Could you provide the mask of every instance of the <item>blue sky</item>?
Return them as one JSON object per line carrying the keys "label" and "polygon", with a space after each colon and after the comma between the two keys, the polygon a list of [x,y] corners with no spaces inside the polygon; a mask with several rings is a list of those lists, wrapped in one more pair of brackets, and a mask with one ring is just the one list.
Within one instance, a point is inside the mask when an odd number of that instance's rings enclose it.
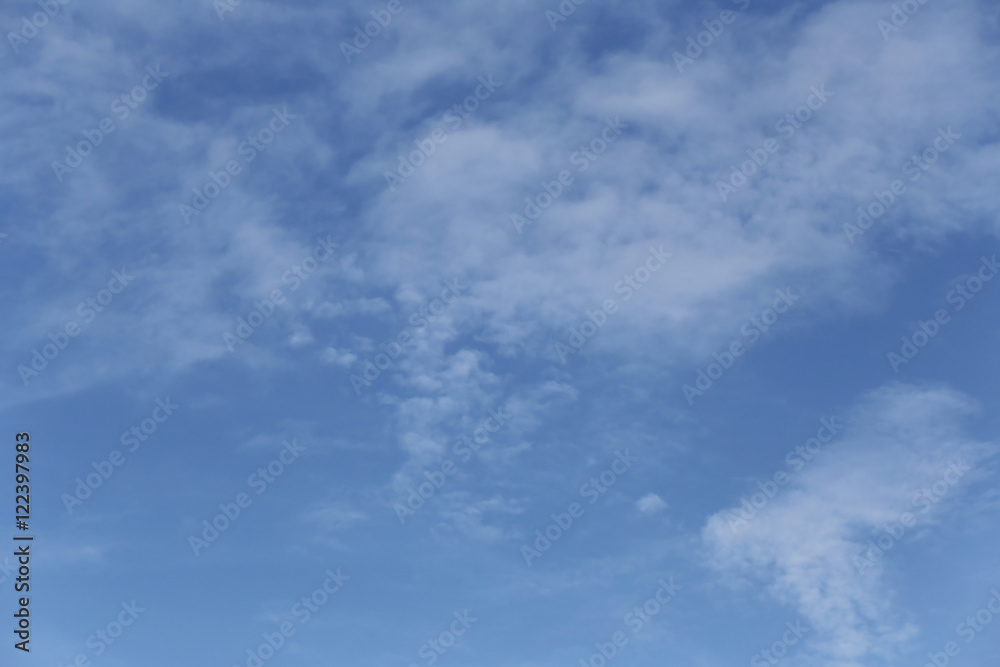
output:
{"label": "blue sky", "polygon": [[[481,665],[489,667],[799,665],[833,667],[994,664],[1000,657],[1000,579],[997,575],[998,324],[998,8],[987,2],[545,2],[354,2],[45,0],[4,4],[3,173],[0,266],[4,320],[0,406],[7,433],[32,432],[32,653],[17,652],[5,625],[4,665]],[[15,605],[10,561],[0,560],[4,610]]]}

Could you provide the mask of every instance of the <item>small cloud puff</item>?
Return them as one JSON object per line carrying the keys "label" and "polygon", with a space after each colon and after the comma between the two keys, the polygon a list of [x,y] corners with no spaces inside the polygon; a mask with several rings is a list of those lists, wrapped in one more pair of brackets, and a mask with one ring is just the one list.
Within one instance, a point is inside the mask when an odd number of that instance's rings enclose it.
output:
{"label": "small cloud puff", "polygon": [[666,509],[669,505],[664,501],[655,493],[648,493],[636,502],[636,507],[639,512],[645,514],[654,514]]}
{"label": "small cloud puff", "polygon": [[322,360],[327,363],[339,365],[347,367],[354,363],[357,359],[356,355],[352,353],[340,351],[333,347],[329,347],[324,350],[322,354]]}

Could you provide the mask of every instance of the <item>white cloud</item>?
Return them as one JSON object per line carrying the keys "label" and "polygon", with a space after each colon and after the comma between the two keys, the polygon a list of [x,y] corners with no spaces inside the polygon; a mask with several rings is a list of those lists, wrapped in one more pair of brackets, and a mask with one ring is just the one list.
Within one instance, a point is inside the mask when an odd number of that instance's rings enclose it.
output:
{"label": "white cloud", "polygon": [[[799,473],[745,525],[729,521],[740,514],[738,505],[713,515],[704,527],[703,538],[716,569],[726,576],[736,574],[761,580],[776,599],[795,607],[816,631],[812,649],[825,665],[860,667],[871,657],[890,657],[916,635],[916,628],[906,620],[905,611],[894,607],[892,591],[882,579],[883,568],[891,567],[892,557],[869,567],[857,567],[854,558],[865,551],[865,545],[886,523],[899,522],[904,512],[912,512],[919,524],[928,524],[952,510],[946,498],[925,514],[914,502],[914,495],[941,479],[952,461],[961,460],[972,468],[951,492],[953,498],[962,495],[962,486],[979,475],[976,465],[997,451],[995,446],[978,442],[963,433],[960,422],[977,408],[969,398],[952,390],[892,384],[866,395],[853,411],[847,431],[829,446],[822,457]],[[905,535],[894,549],[907,549]]]}
{"label": "white cloud", "polygon": [[639,512],[645,514],[655,514],[667,508],[668,504],[658,495],[654,493],[648,493],[639,499],[636,503],[636,507]]}
{"label": "white cloud", "polygon": [[343,351],[333,347],[327,347],[323,352],[321,356],[322,360],[327,363],[338,365],[345,367],[350,367],[357,360],[357,356],[352,353]]}

